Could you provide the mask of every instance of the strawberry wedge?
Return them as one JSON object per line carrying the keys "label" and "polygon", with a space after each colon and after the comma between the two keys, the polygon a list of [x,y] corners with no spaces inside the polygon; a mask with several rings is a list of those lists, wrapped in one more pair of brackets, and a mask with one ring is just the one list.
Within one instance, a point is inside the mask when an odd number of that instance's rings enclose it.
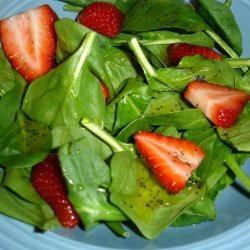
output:
{"label": "strawberry wedge", "polygon": [[204,46],[187,44],[188,43],[177,43],[172,45],[171,45],[168,50],[168,54],[169,60],[171,65],[178,65],[181,60],[184,56],[189,56],[200,55],[206,58],[211,60],[215,59],[218,60],[222,60],[222,56],[218,53],[212,49],[208,47]]}
{"label": "strawberry wedge", "polygon": [[25,78],[28,83],[40,76],[41,76],[48,72],[55,64],[56,40],[56,35],[54,27],[54,23],[59,19],[56,14],[49,5],[42,5],[42,6],[32,9],[0,21],[0,39],[4,53],[15,69]]}
{"label": "strawberry wedge", "polygon": [[68,228],[73,228],[79,224],[79,218],[73,206],[69,200],[67,196],[67,189],[66,184],[63,177],[60,166],[59,161],[56,155],[51,154],[42,162],[34,166],[32,170],[31,180],[32,184],[35,189],[44,200],[51,206],[55,213],[62,226]]}
{"label": "strawberry wedge", "polygon": [[198,146],[192,142],[183,139],[166,136],[152,132],[144,131],[139,131],[134,136],[136,147],[141,155],[149,165],[159,182],[171,193],[176,194],[180,192],[186,185],[192,173],[200,164],[202,160],[205,156],[205,152]]}
{"label": "strawberry wedge", "polygon": [[184,98],[190,102],[194,106],[200,109],[208,119],[214,123],[217,127],[227,128],[233,125],[244,108],[249,100],[250,96],[244,92],[236,89],[222,86],[206,82],[200,81],[192,81],[188,86],[184,93]]}
{"label": "strawberry wedge", "polygon": [[93,2],[81,11],[77,19],[78,22],[83,25],[107,37],[112,38],[119,34],[120,31],[124,20],[124,16],[123,14],[114,4],[106,2]]}

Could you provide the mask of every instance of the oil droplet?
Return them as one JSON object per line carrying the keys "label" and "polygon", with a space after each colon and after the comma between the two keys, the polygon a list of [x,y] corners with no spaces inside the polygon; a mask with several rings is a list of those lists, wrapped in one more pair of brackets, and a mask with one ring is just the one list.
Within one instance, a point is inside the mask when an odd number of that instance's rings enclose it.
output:
{"label": "oil droplet", "polygon": [[84,189],[84,185],[80,184],[77,184],[76,187],[78,191],[83,191]]}

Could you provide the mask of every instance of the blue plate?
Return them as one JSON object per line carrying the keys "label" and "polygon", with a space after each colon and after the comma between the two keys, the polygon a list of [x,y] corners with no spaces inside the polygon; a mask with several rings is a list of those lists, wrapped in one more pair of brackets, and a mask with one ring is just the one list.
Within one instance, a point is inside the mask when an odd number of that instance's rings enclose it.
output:
{"label": "blue plate", "polygon": [[[79,229],[71,230],[61,229],[57,229],[51,232],[39,233],[34,231],[33,227],[4,216],[0,214],[0,249],[7,250],[25,250],[29,249],[64,250],[80,250],[123,249],[160,249],[179,250],[190,249],[194,250],[199,249],[225,249],[229,250],[234,249],[250,249],[250,194],[244,193],[240,186],[234,185],[227,189],[216,201],[217,217],[215,221],[187,227],[179,228],[169,228],[156,240],[149,241],[131,232],[131,237],[127,239],[117,237],[104,226],[99,226],[87,232]],[[52,0],[14,0],[8,1],[4,0],[0,0],[0,19],[37,6],[41,4],[48,3],[58,13],[59,17],[67,17],[74,18],[75,14],[62,11],[64,3]],[[244,50],[243,57],[250,57],[250,45],[249,41],[250,33],[250,29],[248,25],[250,24],[250,0],[238,0],[234,2],[232,9],[241,28],[243,35]],[[249,173],[250,165],[250,160],[245,164],[244,169]]]}

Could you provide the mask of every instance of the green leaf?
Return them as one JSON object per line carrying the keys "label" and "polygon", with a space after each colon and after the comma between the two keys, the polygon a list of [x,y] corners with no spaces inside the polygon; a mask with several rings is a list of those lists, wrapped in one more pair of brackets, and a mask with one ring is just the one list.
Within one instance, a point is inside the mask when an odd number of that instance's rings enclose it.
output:
{"label": "green leaf", "polygon": [[60,226],[60,224],[56,218],[53,211],[49,205],[40,197],[33,187],[30,181],[31,168],[7,168],[5,170],[3,182],[0,188],[0,201],[1,203],[0,212],[18,220],[28,223],[35,226],[42,230],[49,230],[54,228]]}
{"label": "green leaf", "polygon": [[238,24],[237,24],[233,14],[228,6],[218,1],[214,0],[198,0],[197,3],[197,11],[201,16],[211,27],[216,32],[236,51],[239,56],[242,52],[242,37]]}
{"label": "green leaf", "polygon": [[0,128],[0,164],[6,167],[30,167],[43,160],[47,156],[50,151],[52,147],[52,139],[50,131],[47,126],[41,123],[36,122],[29,120],[20,112],[16,121],[10,125],[6,125]]}
{"label": "green leaf", "polygon": [[198,55],[191,57],[184,57],[181,61],[177,68],[162,68],[156,71],[157,75],[156,79],[174,90],[182,92],[186,87],[188,83],[194,80],[200,80],[218,84],[224,86],[233,87],[237,87],[236,79],[240,79],[240,74],[236,70],[232,69],[230,65],[225,61],[213,60],[209,60],[203,57]]}
{"label": "green leaf", "polygon": [[193,204],[182,213],[174,222],[171,226],[177,227],[184,226],[188,226],[196,224],[210,220],[215,220],[216,218],[216,212],[214,204],[214,200],[206,196],[200,200]]}
{"label": "green leaf", "polygon": [[125,219],[124,215],[114,206],[108,202],[108,192],[107,187],[109,187],[110,181],[110,169],[100,157],[100,156],[90,149],[86,141],[81,140],[62,146],[59,151],[59,157],[61,164],[62,170],[66,180],[69,194],[68,196],[81,219],[86,229],[88,229],[94,226],[101,221],[119,221]]}
{"label": "green leaf", "polygon": [[164,94],[158,98],[155,98],[150,101],[147,107],[147,108],[143,114],[144,116],[148,116],[163,115],[169,113],[183,110],[189,107],[182,99],[180,94],[175,92],[164,92]]}
{"label": "green leaf", "polygon": [[[124,81],[129,78],[133,78],[137,76],[137,72],[134,66],[128,53],[124,50],[112,47],[116,45],[112,40],[98,34],[93,44],[93,48],[90,52],[88,59],[89,67],[92,72],[100,79],[105,83],[109,90],[110,97],[112,98],[114,94],[118,93],[120,90]],[[55,27],[57,35],[57,60],[60,62],[67,58],[78,49],[81,44],[84,37],[90,30],[76,22],[66,18],[60,20],[56,22]]]}
{"label": "green leaf", "polygon": [[21,103],[25,88],[26,84],[25,80],[13,69],[8,61],[5,56],[2,50],[0,50],[0,118],[1,116],[0,123],[0,127],[11,123],[15,120],[16,112],[20,109],[21,105]]}
{"label": "green leaf", "polygon": [[11,190],[17,194],[18,194],[18,196],[27,201],[36,204],[44,205],[46,204],[35,190],[32,185],[31,180],[30,182],[31,176],[31,168],[7,168],[5,171],[5,176],[4,180],[3,185]]}
{"label": "green leaf", "polygon": [[239,151],[245,152],[249,152],[250,150],[250,117],[249,115],[245,117],[240,119],[233,125],[229,128],[223,129],[225,128],[218,128],[217,130],[219,135],[222,140],[231,145],[236,149]]}
{"label": "green leaf", "polygon": [[16,219],[35,226],[43,230],[50,230],[56,227],[60,226],[58,220],[54,217],[54,213],[48,205],[43,205],[43,206],[31,203],[24,200],[7,189],[3,187],[0,187],[0,202],[1,204],[0,208],[0,212],[6,215]]}
{"label": "green leaf", "polygon": [[140,32],[149,31],[166,28],[178,28],[187,31],[197,32],[206,29],[207,25],[191,7],[182,0],[146,0],[144,1],[137,1],[135,5],[130,10],[126,15],[126,20],[123,26],[123,31],[136,32]]}
{"label": "green leaf", "polygon": [[184,109],[186,110],[168,113],[164,115],[159,115],[146,117],[142,117],[135,120],[129,124],[117,134],[117,139],[118,139],[124,142],[127,142],[133,134],[140,130],[153,130],[154,127],[159,126],[167,126],[171,125],[175,127],[179,130],[193,129],[195,130],[201,128],[209,128],[210,124],[200,111],[196,109]]}
{"label": "green leaf", "polygon": [[203,193],[203,189],[196,185],[191,186],[177,195],[171,195],[162,187],[143,163],[135,157],[136,156],[128,152],[121,152],[114,155],[111,162],[112,183],[111,186],[111,201],[123,211],[135,224],[144,236],[149,239],[155,239],[164,230],[188,207],[202,197]]}
{"label": "green leaf", "polygon": [[206,153],[205,157],[196,171],[196,175],[200,177],[204,182],[205,180],[208,190],[209,190],[213,187],[222,176],[226,173],[227,169],[224,164],[227,158],[230,153],[230,149],[221,142],[213,129],[209,128],[210,129],[204,129],[190,130],[186,131],[183,135],[185,139],[190,140],[198,144]]}
{"label": "green leaf", "polygon": [[[131,78],[125,83],[123,88],[107,106],[106,110],[105,119],[105,128],[114,133],[115,122],[116,124],[116,128],[122,127],[117,125],[117,120],[124,120],[123,124],[125,125],[132,120],[128,118],[127,114],[122,111],[124,110],[118,110],[119,104],[123,102],[122,106],[129,112],[126,105],[130,104],[130,108],[132,108],[131,112],[134,113],[133,118],[138,118],[143,112],[148,101],[151,97],[151,91],[147,84],[146,84],[139,79],[135,79]],[[130,103],[126,102],[126,99],[129,99]],[[124,115],[124,119],[123,118]]]}
{"label": "green leaf", "polygon": [[94,1],[92,0],[59,0],[67,3],[68,3],[72,5],[84,7],[88,5]]}
{"label": "green leaf", "polygon": [[99,124],[103,123],[105,107],[105,104],[99,80],[92,74],[88,68],[87,57],[91,50],[96,33],[92,32],[87,34],[80,48],[70,57],[56,68],[51,70],[49,73],[35,80],[30,86],[27,91],[24,101],[23,109],[26,115],[32,119],[43,123],[51,127],[62,126],[70,127],[78,125],[81,118],[86,117]]}

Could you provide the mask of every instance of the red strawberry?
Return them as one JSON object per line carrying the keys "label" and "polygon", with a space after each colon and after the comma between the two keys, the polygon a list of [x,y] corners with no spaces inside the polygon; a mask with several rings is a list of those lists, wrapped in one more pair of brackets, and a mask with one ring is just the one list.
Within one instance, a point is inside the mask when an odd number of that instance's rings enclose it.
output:
{"label": "red strawberry", "polygon": [[31,181],[33,185],[36,190],[45,201],[51,206],[60,222],[64,227],[71,228],[75,227],[79,222],[79,218],[77,214],[69,200],[67,196],[67,190],[65,182],[62,174],[57,156],[52,154],[42,162],[33,167],[32,172]]}
{"label": "red strawberry", "polygon": [[6,56],[9,60],[14,68],[29,82],[46,73],[54,66],[55,62],[56,40],[56,35],[55,33],[54,24],[58,19],[56,14],[49,5],[42,5],[42,6],[35,8],[9,18],[0,21],[0,38],[2,46]]}
{"label": "red strawberry", "polygon": [[104,82],[100,81],[101,85],[104,98],[104,99],[107,104],[109,97],[109,91],[107,87]]}
{"label": "red strawberry", "polygon": [[188,86],[184,93],[184,98],[190,102],[194,106],[202,110],[205,116],[212,121],[215,125],[220,127],[227,128],[234,124],[250,98],[250,96],[244,92],[236,89],[217,85],[210,83],[198,81],[192,81]]}
{"label": "red strawberry", "polygon": [[183,139],[166,136],[152,132],[145,131],[141,131],[136,133],[134,137],[136,144],[137,149],[149,165],[156,177],[163,186],[172,193],[179,193],[185,186],[193,171],[197,168],[204,157],[205,153],[201,148],[192,142]]}
{"label": "red strawberry", "polygon": [[193,56],[197,54],[198,54],[209,59],[213,59],[222,60],[222,56],[216,52],[212,49],[208,47],[196,45],[193,45],[185,43],[178,43],[171,45],[168,50],[168,55],[170,64],[173,65],[177,65],[181,60],[184,56]]}
{"label": "red strawberry", "polygon": [[102,34],[107,37],[111,38],[116,36],[120,31],[124,20],[124,16],[123,14],[117,7],[110,3],[106,2],[94,2],[83,9],[83,10],[79,15],[77,19],[79,23],[97,32]]}

